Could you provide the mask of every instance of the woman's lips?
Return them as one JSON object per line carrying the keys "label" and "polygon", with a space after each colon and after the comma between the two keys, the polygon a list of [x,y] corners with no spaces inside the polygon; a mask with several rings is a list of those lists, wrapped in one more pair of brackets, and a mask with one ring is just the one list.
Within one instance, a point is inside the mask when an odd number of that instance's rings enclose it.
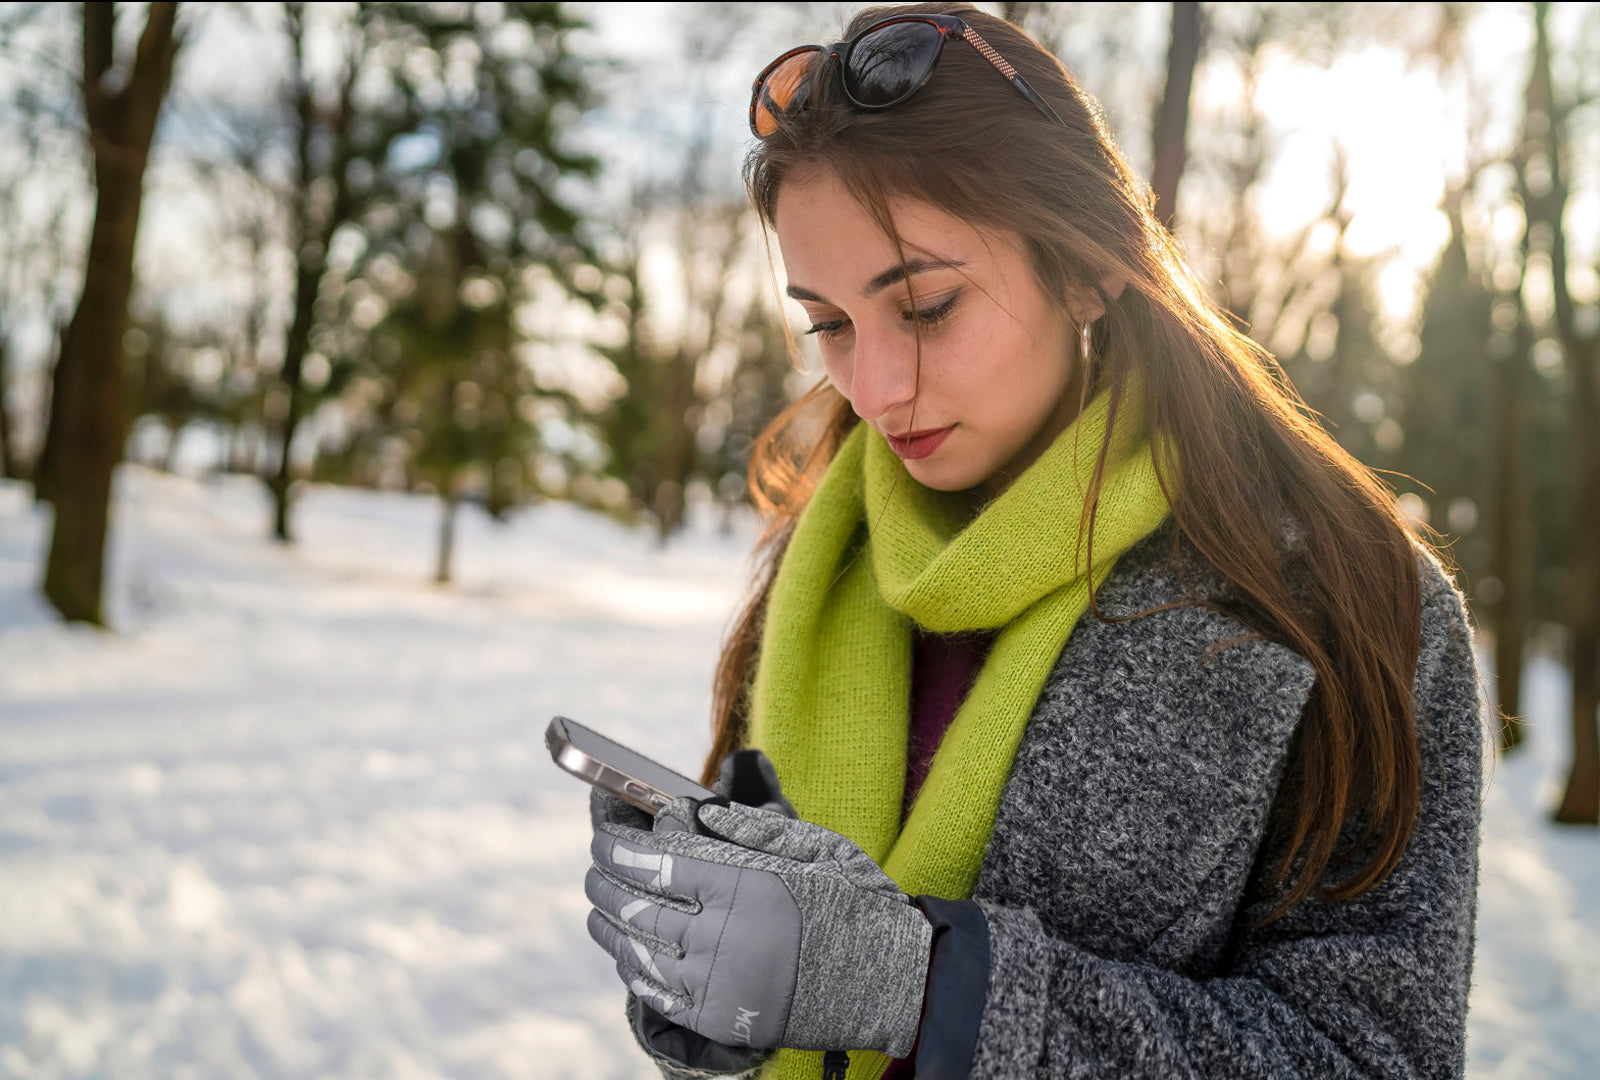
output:
{"label": "woman's lips", "polygon": [[928,429],[908,433],[904,436],[886,435],[887,441],[896,454],[903,459],[919,459],[934,453],[956,425],[952,425],[941,429]]}

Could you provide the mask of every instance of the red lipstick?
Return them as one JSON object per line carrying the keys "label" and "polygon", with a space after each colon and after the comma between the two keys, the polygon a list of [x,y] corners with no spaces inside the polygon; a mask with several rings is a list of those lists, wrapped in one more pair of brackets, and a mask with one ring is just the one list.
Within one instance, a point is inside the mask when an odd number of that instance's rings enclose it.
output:
{"label": "red lipstick", "polygon": [[886,434],[887,441],[896,454],[903,459],[918,459],[926,457],[935,452],[953,429],[955,424],[944,428],[915,431],[899,436]]}

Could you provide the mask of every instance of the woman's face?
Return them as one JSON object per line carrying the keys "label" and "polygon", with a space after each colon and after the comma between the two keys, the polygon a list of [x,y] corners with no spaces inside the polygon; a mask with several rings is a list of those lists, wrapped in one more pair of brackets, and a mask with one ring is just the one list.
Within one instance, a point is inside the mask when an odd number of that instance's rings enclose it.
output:
{"label": "woman's face", "polygon": [[[802,304],[817,338],[829,380],[864,421],[887,437],[911,476],[928,487],[949,492],[973,489],[980,498],[992,497],[1036,459],[1077,414],[1078,322],[1040,289],[1021,240],[1014,234],[974,227],[923,201],[894,197],[888,203],[906,251],[906,273],[890,239],[830,172],[816,171],[787,179],[776,201],[775,226],[789,280],[788,294]],[[919,377],[915,320],[920,321],[921,357]]]}

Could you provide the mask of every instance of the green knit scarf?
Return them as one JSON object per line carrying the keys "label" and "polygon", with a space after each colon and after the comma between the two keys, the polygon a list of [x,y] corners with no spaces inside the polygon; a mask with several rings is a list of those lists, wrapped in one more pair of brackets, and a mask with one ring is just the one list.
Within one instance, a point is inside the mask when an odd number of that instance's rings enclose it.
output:
{"label": "green knit scarf", "polygon": [[[969,521],[967,496],[934,491],[913,480],[881,434],[862,423],[846,438],[798,522],[770,595],[751,700],[749,745],[764,750],[776,766],[785,793],[803,817],[841,833],[860,845],[906,893],[969,898],[1011,764],[1038,696],[1073,627],[1089,606],[1079,525],[1089,479],[1106,430],[1109,396],[1103,391],[1030,467]],[[907,754],[914,623],[937,633],[999,629],[980,674],[943,738],[902,830],[900,823]],[[1122,398],[1098,508],[1090,570],[1097,588],[1122,553],[1156,528],[1170,510],[1155,473],[1137,382]],[[763,1072],[763,1080],[818,1080],[822,1053],[781,1049]],[[852,1052],[848,1080],[875,1080],[889,1060],[877,1052]]]}

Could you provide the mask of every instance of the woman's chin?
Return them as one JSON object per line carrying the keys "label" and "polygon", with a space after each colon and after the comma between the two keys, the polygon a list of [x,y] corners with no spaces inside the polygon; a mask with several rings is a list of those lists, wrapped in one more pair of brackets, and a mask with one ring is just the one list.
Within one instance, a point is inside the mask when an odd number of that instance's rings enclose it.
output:
{"label": "woman's chin", "polygon": [[966,491],[980,485],[986,476],[982,471],[967,463],[937,460],[940,456],[936,454],[929,458],[917,460],[905,460],[903,464],[908,474],[926,488],[944,492],[957,492]]}

